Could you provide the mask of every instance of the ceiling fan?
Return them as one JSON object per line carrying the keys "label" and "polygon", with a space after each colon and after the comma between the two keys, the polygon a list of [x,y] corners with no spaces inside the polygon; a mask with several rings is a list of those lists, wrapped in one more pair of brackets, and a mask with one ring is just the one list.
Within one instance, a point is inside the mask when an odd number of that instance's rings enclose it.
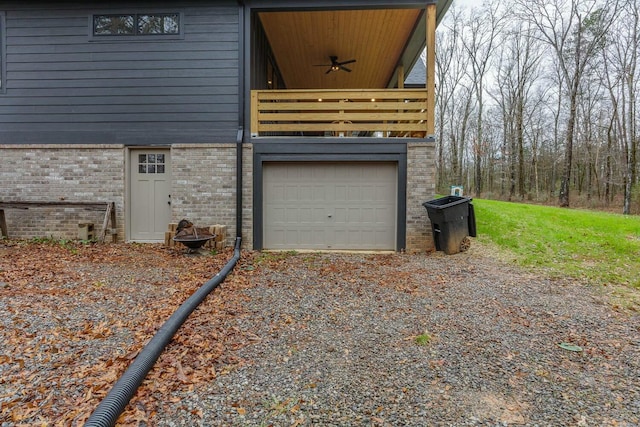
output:
{"label": "ceiling fan", "polygon": [[331,60],[331,64],[318,64],[313,66],[318,66],[329,67],[325,74],[330,74],[328,73],[341,70],[351,72],[352,70],[344,66],[344,65],[356,62],[355,58],[347,61],[338,62],[338,56],[329,56],[330,60]]}

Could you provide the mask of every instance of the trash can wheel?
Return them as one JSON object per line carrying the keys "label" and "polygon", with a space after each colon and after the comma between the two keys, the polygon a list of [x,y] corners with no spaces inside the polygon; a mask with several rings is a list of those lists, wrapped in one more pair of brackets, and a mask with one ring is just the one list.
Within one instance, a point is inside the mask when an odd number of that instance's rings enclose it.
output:
{"label": "trash can wheel", "polygon": [[471,240],[468,238],[470,237],[464,237],[461,242],[460,245],[460,252],[464,252],[468,250],[469,249],[471,245]]}

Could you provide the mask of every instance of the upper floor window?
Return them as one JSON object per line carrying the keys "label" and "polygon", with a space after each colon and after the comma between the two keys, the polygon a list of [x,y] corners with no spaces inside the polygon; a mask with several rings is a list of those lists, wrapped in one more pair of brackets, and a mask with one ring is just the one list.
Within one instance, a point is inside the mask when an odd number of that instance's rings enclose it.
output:
{"label": "upper floor window", "polygon": [[180,34],[180,13],[149,13],[147,14],[106,14],[93,16],[93,36],[113,36],[176,35]]}

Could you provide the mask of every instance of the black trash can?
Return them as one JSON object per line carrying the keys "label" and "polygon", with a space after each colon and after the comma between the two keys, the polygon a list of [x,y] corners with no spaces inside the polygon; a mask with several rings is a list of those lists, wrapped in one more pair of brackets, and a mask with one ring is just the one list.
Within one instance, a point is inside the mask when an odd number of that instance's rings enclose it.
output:
{"label": "black trash can", "polygon": [[465,237],[469,236],[471,231],[474,237],[476,233],[475,226],[475,216],[471,202],[472,199],[459,196],[447,196],[423,203],[423,206],[427,209],[432,228],[432,231],[436,250],[443,251],[447,254],[455,254],[460,252],[461,245]]}

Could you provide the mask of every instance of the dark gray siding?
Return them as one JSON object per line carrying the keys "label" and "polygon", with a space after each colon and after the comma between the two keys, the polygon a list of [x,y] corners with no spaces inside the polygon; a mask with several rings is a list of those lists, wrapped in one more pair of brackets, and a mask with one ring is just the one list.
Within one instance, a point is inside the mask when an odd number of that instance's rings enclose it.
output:
{"label": "dark gray siding", "polygon": [[[102,143],[155,144],[235,141],[238,122],[239,51],[238,46],[238,7],[236,1],[198,2],[99,2],[65,3],[20,1],[0,4],[6,23],[6,79],[3,83],[4,92],[0,92],[0,143]],[[91,37],[90,18],[94,13],[155,12],[180,12],[183,20],[183,35],[175,39],[162,39],[151,36],[125,40],[103,39]]]}

